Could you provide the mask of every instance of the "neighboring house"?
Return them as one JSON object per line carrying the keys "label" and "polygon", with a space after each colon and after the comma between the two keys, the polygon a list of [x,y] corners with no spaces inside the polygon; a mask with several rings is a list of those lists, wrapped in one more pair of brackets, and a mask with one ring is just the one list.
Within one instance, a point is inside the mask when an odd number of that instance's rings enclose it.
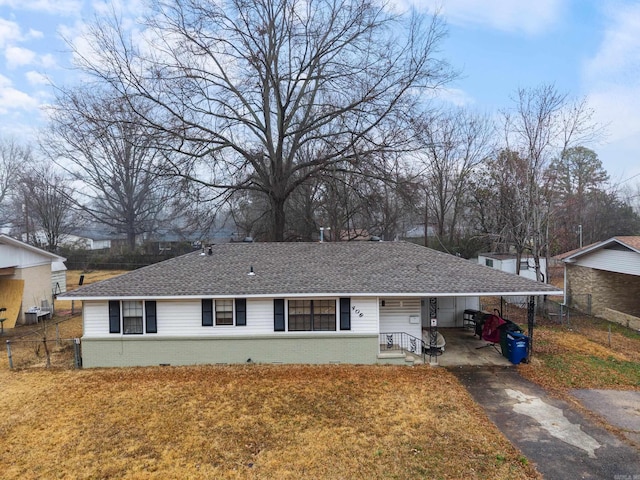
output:
{"label": "neighboring house", "polygon": [[562,294],[554,287],[484,267],[454,256],[405,242],[319,242],[315,243],[231,243],[216,245],[69,292],[62,297],[83,300],[82,358],[85,367],[209,363],[401,363],[396,357],[390,358],[381,346],[400,335],[419,341],[431,318],[437,318],[440,327],[461,326],[464,309],[479,307],[479,296]]}
{"label": "neighboring house", "polygon": [[[515,274],[517,270],[517,256],[514,254],[490,253],[482,253],[478,255],[478,263],[504,272]],[[519,275],[528,279],[536,280],[535,262],[532,256],[523,255],[520,260],[520,268]],[[541,257],[539,260],[540,264],[540,269],[543,276],[542,281],[547,281],[547,270],[546,259]]]}
{"label": "neighboring house", "polygon": [[[65,258],[30,245],[5,235],[0,235],[0,307],[7,308],[7,319],[4,327],[11,328],[17,323],[24,323],[25,319],[24,312],[33,307],[41,307],[44,302],[51,306],[54,292],[61,292],[66,290],[66,269],[64,265]],[[64,282],[61,276],[65,277]]]}
{"label": "neighboring house", "polygon": [[619,236],[572,251],[560,256],[565,265],[565,304],[617,322],[640,328],[640,300],[640,236]]}
{"label": "neighboring house", "polygon": [[110,249],[112,245],[112,241],[117,235],[91,230],[83,230],[64,235],[61,239],[60,244],[65,247],[87,250],[95,250]]}
{"label": "neighboring house", "polygon": [[[423,223],[419,225],[412,225],[407,228],[404,234],[404,238],[425,238],[425,228]],[[433,226],[429,225],[427,229],[427,236],[431,237],[435,236],[435,229]]]}

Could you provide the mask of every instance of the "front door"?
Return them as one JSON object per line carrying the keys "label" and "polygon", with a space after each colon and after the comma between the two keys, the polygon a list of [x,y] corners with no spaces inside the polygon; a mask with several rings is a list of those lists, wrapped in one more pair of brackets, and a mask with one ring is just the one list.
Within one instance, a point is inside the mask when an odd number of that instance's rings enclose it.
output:
{"label": "front door", "polygon": [[456,316],[456,297],[438,297],[438,306],[437,310],[438,326],[441,327],[457,327]]}

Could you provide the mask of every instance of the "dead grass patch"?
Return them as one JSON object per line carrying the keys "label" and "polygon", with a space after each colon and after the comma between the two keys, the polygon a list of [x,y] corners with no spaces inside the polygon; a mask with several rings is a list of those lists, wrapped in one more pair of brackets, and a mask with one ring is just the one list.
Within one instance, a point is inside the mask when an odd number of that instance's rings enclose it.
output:
{"label": "dead grass patch", "polygon": [[0,402],[5,413],[0,418],[0,470],[5,478],[339,478],[481,478],[508,479],[540,478],[536,471],[498,431],[452,375],[444,369],[370,366],[252,366],[165,367],[77,371],[0,371]]}
{"label": "dead grass patch", "polygon": [[[74,354],[73,347],[74,339],[82,337],[82,319],[79,314],[72,317],[56,316],[52,319],[44,321],[34,325],[19,325],[7,331],[6,335],[1,338],[5,341],[10,341],[13,369],[36,368],[46,368],[46,351],[44,347],[43,339],[47,338],[47,347],[50,352],[51,368],[74,368]],[[9,363],[6,345],[3,341],[3,349],[0,355],[0,370],[9,368]]]}
{"label": "dead grass patch", "polygon": [[573,331],[565,327],[545,325],[536,327],[533,345],[533,362],[528,365],[522,365],[518,367],[522,374],[547,389],[565,397],[570,389],[592,388],[603,389],[627,389],[640,390],[640,335],[631,336],[617,328],[609,332],[603,328],[598,320],[590,323],[582,322],[579,326],[579,331]]}

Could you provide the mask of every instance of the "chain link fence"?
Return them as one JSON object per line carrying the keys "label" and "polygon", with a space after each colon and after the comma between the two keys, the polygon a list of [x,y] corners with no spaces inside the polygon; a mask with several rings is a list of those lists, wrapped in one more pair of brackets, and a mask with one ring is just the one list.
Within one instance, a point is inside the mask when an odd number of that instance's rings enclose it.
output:
{"label": "chain link fence", "polygon": [[5,354],[0,362],[0,368],[18,369],[35,368],[48,368],[69,369],[81,367],[80,346],[80,340],[76,338],[62,338],[60,334],[60,324],[68,319],[61,320],[45,320],[35,328],[10,338],[0,337],[5,340]]}

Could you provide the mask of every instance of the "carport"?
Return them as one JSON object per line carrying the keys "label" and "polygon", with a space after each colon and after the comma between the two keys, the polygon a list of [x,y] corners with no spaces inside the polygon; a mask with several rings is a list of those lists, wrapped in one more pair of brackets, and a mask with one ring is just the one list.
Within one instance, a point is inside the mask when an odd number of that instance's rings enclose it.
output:
{"label": "carport", "polygon": [[473,329],[460,328],[444,328],[439,330],[446,340],[446,345],[445,352],[437,358],[438,365],[446,367],[469,366],[490,366],[494,365],[507,366],[512,364],[501,353],[499,347],[495,348],[491,346],[487,346],[487,342],[474,335]]}

